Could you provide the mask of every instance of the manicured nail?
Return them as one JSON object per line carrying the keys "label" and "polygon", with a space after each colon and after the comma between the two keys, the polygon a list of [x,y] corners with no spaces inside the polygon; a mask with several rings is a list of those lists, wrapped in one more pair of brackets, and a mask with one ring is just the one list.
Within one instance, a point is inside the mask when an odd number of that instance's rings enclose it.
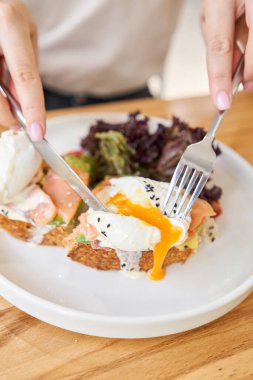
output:
{"label": "manicured nail", "polygon": [[33,122],[28,129],[29,133],[30,136],[33,141],[38,141],[42,139],[43,137],[43,132],[42,128],[40,124],[36,122]]}
{"label": "manicured nail", "polygon": [[216,104],[218,108],[220,111],[225,110],[227,110],[230,106],[230,99],[228,95],[225,91],[222,91],[218,93],[216,97]]}
{"label": "manicured nail", "polygon": [[249,82],[245,82],[244,85],[244,90],[249,91],[247,90],[252,90],[253,88],[253,81],[247,81]]}

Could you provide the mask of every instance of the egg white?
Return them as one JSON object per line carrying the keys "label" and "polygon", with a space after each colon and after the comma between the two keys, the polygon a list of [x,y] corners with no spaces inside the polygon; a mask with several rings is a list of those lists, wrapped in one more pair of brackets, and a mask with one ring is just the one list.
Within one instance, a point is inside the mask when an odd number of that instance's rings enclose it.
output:
{"label": "egg white", "polygon": [[41,166],[42,162],[41,156],[37,152],[27,137],[25,131],[16,131],[10,130],[2,133],[0,140],[0,204],[6,204],[9,202],[18,194],[28,186],[34,176],[38,171]]}
{"label": "egg white", "polygon": [[138,251],[153,250],[155,245],[161,240],[161,234],[158,228],[148,225],[142,221],[134,217],[115,214],[108,212],[89,210],[87,216],[87,222],[95,227],[99,234],[97,238],[100,242],[100,247],[107,247],[115,249],[131,251]]}
{"label": "egg white", "polygon": [[[161,236],[160,231],[157,227],[150,226],[138,219],[130,216],[124,216],[113,213],[117,211],[117,206],[108,203],[109,199],[118,194],[122,194],[133,203],[146,207],[152,206],[157,207],[162,210],[163,201],[164,201],[168,187],[168,183],[160,182],[140,177],[128,177],[113,178],[109,180],[111,186],[105,186],[97,195],[101,201],[105,204],[112,213],[102,213],[90,210],[88,214],[88,219],[89,223],[93,224],[99,232],[100,246],[130,251],[147,250],[153,250],[156,243],[160,241]],[[181,227],[182,233],[180,238],[173,246],[181,245],[187,239],[190,220],[185,221],[174,218],[169,218],[170,222],[175,226]],[[106,236],[101,233],[106,231]],[[100,217],[100,223],[96,220]],[[109,229],[105,228],[110,224]]]}

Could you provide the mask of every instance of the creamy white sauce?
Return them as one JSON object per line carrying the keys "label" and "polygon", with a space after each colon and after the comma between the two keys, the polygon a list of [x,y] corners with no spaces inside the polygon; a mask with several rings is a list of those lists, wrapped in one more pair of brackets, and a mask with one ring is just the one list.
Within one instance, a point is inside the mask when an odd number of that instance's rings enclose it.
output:
{"label": "creamy white sauce", "polygon": [[9,207],[5,205],[0,205],[0,214],[3,215],[9,219],[13,220],[17,220],[25,222],[29,222],[27,218],[22,214],[12,208]]}
{"label": "creamy white sauce", "polygon": [[31,233],[31,238],[26,242],[32,245],[38,245],[42,242],[45,235],[56,227],[55,225],[46,225],[44,226],[40,225],[36,225],[29,219],[24,216],[24,213],[19,212],[9,207],[4,205],[0,205],[0,214],[1,214],[7,217],[8,219],[18,221],[24,222],[32,224]]}
{"label": "creamy white sauce", "polygon": [[208,218],[207,217],[205,223],[201,232],[202,241],[204,240],[209,243],[215,241],[217,237],[218,233],[218,227],[215,218],[211,217]]}
{"label": "creamy white sauce", "polygon": [[28,242],[31,245],[37,245],[41,244],[45,235],[50,232],[57,227],[53,225],[38,226],[40,225],[36,226],[32,229],[32,235]]}
{"label": "creamy white sauce", "polygon": [[139,265],[142,254],[142,252],[140,251],[125,251],[117,249],[116,252],[117,255],[120,261],[120,265],[122,270],[127,271],[139,271],[140,267]]}

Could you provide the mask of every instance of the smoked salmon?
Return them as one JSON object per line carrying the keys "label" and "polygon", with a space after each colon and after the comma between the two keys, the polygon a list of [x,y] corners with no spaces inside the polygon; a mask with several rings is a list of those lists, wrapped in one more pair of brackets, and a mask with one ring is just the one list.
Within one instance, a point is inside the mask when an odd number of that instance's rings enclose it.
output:
{"label": "smoked salmon", "polygon": [[50,197],[58,210],[58,214],[64,221],[67,225],[73,219],[78,209],[81,202],[81,198],[77,194],[65,181],[58,176],[50,169],[44,180],[43,189]]}

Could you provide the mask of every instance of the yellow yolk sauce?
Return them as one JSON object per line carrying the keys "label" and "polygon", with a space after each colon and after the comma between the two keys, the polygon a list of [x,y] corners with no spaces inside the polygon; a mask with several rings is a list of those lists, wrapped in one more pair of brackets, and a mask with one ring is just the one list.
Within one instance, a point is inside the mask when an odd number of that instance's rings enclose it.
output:
{"label": "yellow yolk sauce", "polygon": [[153,267],[149,273],[149,278],[152,280],[160,280],[165,276],[165,271],[163,268],[163,264],[168,251],[180,238],[182,233],[182,228],[175,226],[173,226],[169,219],[164,215],[160,209],[155,207],[151,204],[147,207],[142,206],[138,204],[133,203],[122,194],[117,194],[111,198],[108,203],[116,206],[118,210],[118,213],[127,216],[131,216],[135,217],[152,226],[156,227],[160,230],[161,234],[161,240],[155,245],[153,255]]}

